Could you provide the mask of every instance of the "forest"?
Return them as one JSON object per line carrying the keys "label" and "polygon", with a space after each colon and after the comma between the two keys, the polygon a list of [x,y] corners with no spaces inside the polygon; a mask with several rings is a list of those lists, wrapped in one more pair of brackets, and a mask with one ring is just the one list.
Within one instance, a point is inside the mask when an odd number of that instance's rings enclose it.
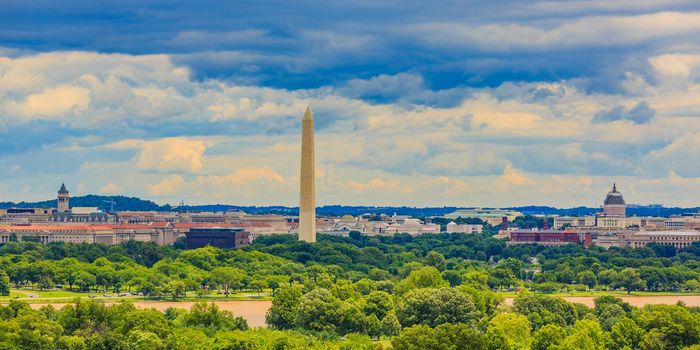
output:
{"label": "forest", "polygon": [[[7,295],[12,290],[71,290],[77,293],[98,292],[110,293],[131,292],[148,299],[201,300],[189,311],[171,308],[164,312],[138,309],[128,301],[107,305],[95,300],[78,299],[75,304],[59,310],[49,307],[33,309],[21,301],[6,299],[0,310],[0,349],[457,349],[700,349],[700,308],[681,305],[650,305],[637,309],[614,296],[629,293],[691,293],[700,291],[700,244],[678,251],[670,246],[654,245],[639,249],[585,249],[574,244],[560,247],[509,246],[486,235],[447,234],[415,236],[369,237],[353,234],[348,237],[321,236],[318,243],[309,244],[287,235],[261,237],[245,248],[226,250],[210,247],[184,251],[181,242],[165,247],[132,241],[117,245],[11,242],[0,246],[0,293]],[[241,317],[218,309],[212,300],[230,298],[243,292],[273,299],[267,315],[268,328],[250,328]],[[593,308],[566,302],[557,295],[586,291],[599,291]],[[507,304],[504,296],[515,298]]]}

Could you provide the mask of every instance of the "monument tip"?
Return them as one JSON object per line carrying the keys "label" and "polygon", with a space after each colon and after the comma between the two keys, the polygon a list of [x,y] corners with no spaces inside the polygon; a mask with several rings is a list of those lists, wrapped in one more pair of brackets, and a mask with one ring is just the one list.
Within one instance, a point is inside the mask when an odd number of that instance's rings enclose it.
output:
{"label": "monument tip", "polygon": [[309,105],[308,104],[304,114],[303,119],[304,120],[313,120],[313,115],[312,113]]}

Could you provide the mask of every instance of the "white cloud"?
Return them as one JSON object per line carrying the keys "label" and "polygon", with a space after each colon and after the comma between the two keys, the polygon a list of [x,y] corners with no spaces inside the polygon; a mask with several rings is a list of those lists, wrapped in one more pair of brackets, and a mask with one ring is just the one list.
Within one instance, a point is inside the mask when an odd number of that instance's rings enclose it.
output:
{"label": "white cloud", "polygon": [[123,194],[123,188],[111,182],[109,182],[103,187],[99,190],[99,193],[104,194],[112,195],[116,195]]}
{"label": "white cloud", "polygon": [[[509,83],[498,87],[449,91],[451,98],[460,93],[457,103],[442,107],[403,100],[395,103],[369,102],[352,96],[379,92],[383,86],[399,91],[403,83],[420,95],[422,81],[413,73],[354,82],[346,87],[348,96],[332,89],[292,90],[237,85],[226,81],[191,79],[188,70],[173,63],[168,56],[109,55],[83,52],[60,52],[0,59],[0,106],[6,106],[3,130],[9,131],[0,142],[7,150],[4,162],[18,166],[13,178],[4,180],[7,188],[23,188],[26,183],[52,183],[67,175],[82,179],[84,192],[119,192],[162,200],[256,204],[296,204],[298,193],[299,120],[307,104],[311,104],[316,118],[319,198],[332,203],[434,205],[501,205],[513,203],[575,204],[600,196],[599,192],[578,196],[576,192],[608,188],[612,176],[625,180],[637,191],[647,191],[632,185],[674,175],[685,180],[672,189],[677,197],[688,196],[683,187],[693,188],[697,170],[693,168],[700,128],[700,89],[696,56],[671,53],[649,57],[649,74],[629,73],[627,85],[634,94],[585,93],[572,80],[547,83]],[[642,125],[627,123],[592,124],[595,112],[618,105],[629,111],[641,101],[648,101],[657,115]],[[39,135],[26,152],[16,142],[27,141],[16,137],[35,130],[36,117],[49,131]],[[41,200],[56,189],[30,189]],[[60,164],[53,163],[51,152],[62,151]]]}
{"label": "white cloud", "polygon": [[196,172],[202,169],[203,161],[203,156],[206,146],[203,141],[183,138],[165,138],[157,140],[143,143],[141,152],[138,156],[136,165],[139,169],[148,170],[155,170],[163,172],[173,171]]}
{"label": "white cloud", "polygon": [[48,118],[54,117],[72,112],[71,114],[81,114],[85,112],[90,102],[89,90],[81,87],[65,85],[61,85],[55,87],[49,88],[40,92],[28,95],[24,100],[20,102],[10,101],[6,103],[6,107],[10,112],[28,119],[39,118],[43,117]]}
{"label": "white cloud", "polygon": [[526,24],[516,23],[493,23],[482,25],[474,25],[462,23],[431,23],[411,26],[404,29],[414,34],[428,46],[452,46],[471,47],[488,52],[541,51],[554,49],[565,50],[579,50],[583,47],[610,47],[631,46],[657,40],[672,40],[679,37],[686,39],[700,31],[700,12],[659,12],[634,16],[591,16],[559,22],[553,25],[549,23]]}

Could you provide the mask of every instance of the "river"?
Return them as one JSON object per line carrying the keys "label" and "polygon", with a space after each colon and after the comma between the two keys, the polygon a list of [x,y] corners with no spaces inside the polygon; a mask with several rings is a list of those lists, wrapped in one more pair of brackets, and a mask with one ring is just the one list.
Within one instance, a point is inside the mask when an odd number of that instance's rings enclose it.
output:
{"label": "river", "polygon": [[[700,306],[700,295],[665,295],[635,296],[631,295],[629,296],[618,296],[624,301],[632,305],[632,306],[641,307],[652,304],[675,304],[680,301],[684,302],[686,306]],[[594,299],[597,297],[583,296],[565,296],[561,298],[569,302],[583,304],[589,307],[594,307]],[[510,297],[505,299],[505,303],[512,306],[514,298]]]}

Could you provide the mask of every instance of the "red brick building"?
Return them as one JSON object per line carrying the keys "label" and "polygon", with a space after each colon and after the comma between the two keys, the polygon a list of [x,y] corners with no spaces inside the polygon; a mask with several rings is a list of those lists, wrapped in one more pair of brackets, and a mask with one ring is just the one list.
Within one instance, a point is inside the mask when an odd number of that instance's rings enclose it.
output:
{"label": "red brick building", "polygon": [[576,244],[588,246],[591,242],[590,237],[586,237],[587,234],[579,234],[578,232],[566,230],[562,231],[556,230],[544,230],[540,231],[526,230],[509,231],[510,239],[507,243],[507,245],[520,244],[535,244],[551,246],[570,244]]}

